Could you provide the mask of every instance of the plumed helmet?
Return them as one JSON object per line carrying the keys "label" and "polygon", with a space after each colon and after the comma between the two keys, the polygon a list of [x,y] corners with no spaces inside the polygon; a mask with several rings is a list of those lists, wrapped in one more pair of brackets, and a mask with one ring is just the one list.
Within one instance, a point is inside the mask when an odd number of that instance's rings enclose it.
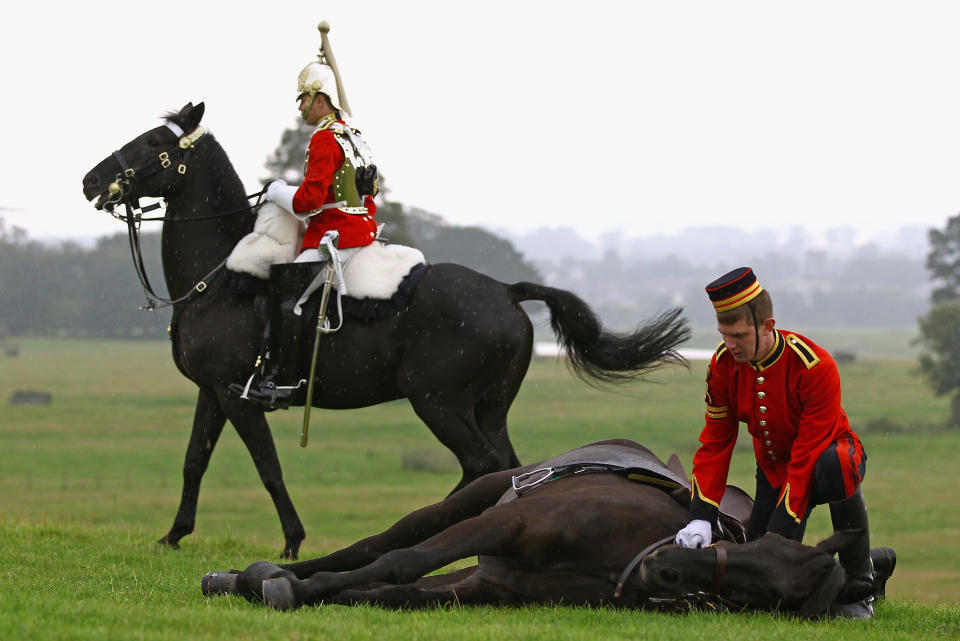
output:
{"label": "plumed helmet", "polygon": [[350,108],[342,85],[337,67],[327,35],[330,29],[329,24],[324,21],[317,26],[321,34],[321,45],[317,60],[306,65],[300,73],[298,78],[297,99],[306,94],[314,96],[318,93],[322,93],[328,97],[333,108],[351,115]]}
{"label": "plumed helmet", "polygon": [[318,62],[311,62],[301,71],[298,78],[297,95],[298,100],[303,94],[315,95],[320,92],[326,95],[335,109],[341,110],[339,95],[336,84],[336,79],[332,69],[328,65]]}

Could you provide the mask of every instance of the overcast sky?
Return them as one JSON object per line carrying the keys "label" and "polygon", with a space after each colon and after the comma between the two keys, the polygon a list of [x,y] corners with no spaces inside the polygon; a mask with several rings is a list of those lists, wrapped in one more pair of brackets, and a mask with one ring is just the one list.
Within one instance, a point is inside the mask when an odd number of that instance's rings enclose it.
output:
{"label": "overcast sky", "polygon": [[487,0],[475,3],[411,1],[224,3],[171,0],[153,3],[85,1],[73,3],[20,3],[4,16],[0,49],[3,94],[0,216],[35,236],[88,237],[124,230],[121,225],[83,200],[80,179],[102,158],[188,101],[206,103],[205,125],[219,138],[250,192],[259,188],[264,160],[296,118],[296,77],[320,46],[316,23],[325,18],[357,126],[368,140],[394,200],[439,214],[454,224],[485,224],[525,232],[545,225],[579,227],[588,236],[612,230],[641,237],[719,222],[751,229],[805,225],[814,230],[848,224],[867,234],[913,223],[938,227],[960,210],[960,2],[815,1],[541,2]]}

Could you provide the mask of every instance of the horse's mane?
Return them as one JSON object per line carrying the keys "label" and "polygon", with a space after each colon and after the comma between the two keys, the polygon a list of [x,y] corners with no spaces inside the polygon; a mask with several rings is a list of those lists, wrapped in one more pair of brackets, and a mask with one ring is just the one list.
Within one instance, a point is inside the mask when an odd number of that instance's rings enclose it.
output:
{"label": "horse's mane", "polygon": [[161,120],[165,123],[174,123],[179,125],[179,112],[175,110],[170,110],[161,115]]}

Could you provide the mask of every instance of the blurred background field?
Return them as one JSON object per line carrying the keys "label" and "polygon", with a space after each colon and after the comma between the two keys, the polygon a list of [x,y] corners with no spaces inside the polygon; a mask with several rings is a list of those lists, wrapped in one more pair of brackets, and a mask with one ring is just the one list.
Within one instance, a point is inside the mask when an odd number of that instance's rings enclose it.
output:
{"label": "blurred background field", "polygon": [[[50,405],[3,406],[0,416],[0,521],[10,524],[105,528],[149,546],[169,529],[179,500],[182,462],[192,419],[196,389],[173,368],[167,343],[147,341],[22,340],[19,357],[0,359],[0,397],[5,403],[17,389],[51,392]],[[896,547],[900,561],[888,591],[891,599],[934,605],[960,603],[960,517],[956,509],[955,473],[960,433],[940,427],[949,413],[948,400],[932,396],[908,357],[873,360],[869,355],[841,365],[845,407],[867,447],[869,459],[865,490],[871,516],[874,545]],[[460,477],[456,462],[414,415],[405,400],[356,411],[314,411],[310,447],[299,448],[300,410],[269,415],[288,486],[307,531],[301,557],[323,554],[383,528],[407,512],[442,498]],[[558,358],[536,359],[510,414],[510,433],[522,461],[536,461],[600,438],[628,437],[649,446],[663,458],[675,451],[688,467],[702,422],[704,360],[659,371],[647,382],[616,390],[595,390],[571,376]],[[186,549],[222,548],[224,539],[278,553],[283,545],[278,518],[246,451],[228,424],[202,485],[196,532],[181,542]],[[753,469],[749,440],[741,436],[730,480],[752,491]],[[815,511],[806,540],[812,544],[830,531],[827,509]],[[237,563],[227,555],[219,565]]]}

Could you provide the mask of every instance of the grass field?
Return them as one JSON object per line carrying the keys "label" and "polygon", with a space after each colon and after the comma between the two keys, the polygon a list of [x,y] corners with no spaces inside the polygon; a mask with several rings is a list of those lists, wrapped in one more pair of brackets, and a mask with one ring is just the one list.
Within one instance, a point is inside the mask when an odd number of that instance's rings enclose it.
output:
{"label": "grass field", "polygon": [[[864,489],[870,509],[874,545],[894,546],[900,559],[885,602],[872,622],[800,622],[765,616],[695,614],[688,616],[575,608],[480,609],[416,613],[333,607],[278,614],[233,598],[203,599],[199,579],[208,570],[242,567],[255,560],[276,559],[282,545],[279,520],[237,435],[227,427],[203,484],[196,530],[176,552],[152,545],[170,527],[179,498],[181,466],[192,418],[195,389],[173,368],[167,343],[21,340],[21,357],[0,359],[0,403],[17,390],[32,389],[53,392],[50,406],[2,406],[0,425],[0,638],[172,639],[193,638],[343,639],[347,638],[558,639],[600,638],[722,639],[762,637],[776,639],[862,638],[865,631],[880,639],[960,638],[960,521],[955,480],[960,433],[938,429],[948,413],[947,399],[933,398],[908,360],[860,360],[842,367],[845,406],[866,445],[870,459]],[[401,515],[442,497],[459,479],[457,466],[403,401],[350,412],[314,411],[309,448],[298,447],[299,411],[273,413],[272,422],[288,487],[308,533],[300,558],[322,554],[386,527]],[[572,378],[558,361],[536,361],[510,414],[511,434],[522,461],[538,460],[599,438],[626,437],[643,442],[664,458],[674,451],[689,465],[702,422],[703,361],[658,373],[651,382],[617,392],[594,390]],[[739,445],[731,481],[752,489],[752,456],[747,443]],[[813,516],[806,541],[814,542],[830,531],[827,509],[821,508]]]}

